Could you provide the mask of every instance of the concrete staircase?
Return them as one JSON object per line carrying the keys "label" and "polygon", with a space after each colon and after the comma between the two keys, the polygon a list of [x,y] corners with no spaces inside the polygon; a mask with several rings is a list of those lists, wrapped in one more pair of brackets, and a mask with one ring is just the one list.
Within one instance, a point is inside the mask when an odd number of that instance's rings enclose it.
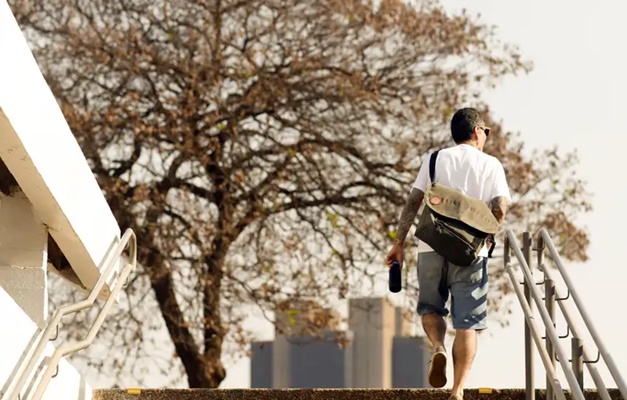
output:
{"label": "concrete staircase", "polygon": [[[272,389],[127,389],[109,390],[94,390],[92,400],[99,400],[448,400],[449,394],[448,390],[424,389],[286,389],[282,390]],[[471,389],[465,391],[464,400],[526,400],[525,389]],[[591,400],[601,399],[596,390],[584,390],[585,398]],[[612,400],[622,400],[619,390],[608,389]],[[535,400],[545,400],[544,390],[537,389]],[[566,395],[567,399],[572,399],[567,391]]]}

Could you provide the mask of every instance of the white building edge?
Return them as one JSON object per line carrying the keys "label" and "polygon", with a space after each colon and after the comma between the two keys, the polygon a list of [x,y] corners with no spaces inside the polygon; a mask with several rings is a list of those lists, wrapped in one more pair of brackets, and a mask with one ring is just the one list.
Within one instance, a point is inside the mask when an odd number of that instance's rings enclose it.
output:
{"label": "white building edge", "polygon": [[[63,330],[61,310],[48,310],[48,271],[56,272],[73,283],[77,290],[92,294],[78,306],[87,307],[94,303],[101,309],[102,317],[115,302],[115,295],[135,265],[135,240],[131,230],[123,235],[95,179],[89,166],[40,71],[25,39],[6,1],[0,0],[0,318],[0,400],[7,400],[40,398],[54,400],[91,399],[91,389],[76,370],[61,357],[65,354],[89,345],[102,320],[97,321],[83,343],[55,343],[58,321]],[[49,263],[49,242],[64,261],[65,269]],[[120,263],[120,254],[129,245],[128,263]],[[76,305],[60,308],[64,312],[76,311]]]}

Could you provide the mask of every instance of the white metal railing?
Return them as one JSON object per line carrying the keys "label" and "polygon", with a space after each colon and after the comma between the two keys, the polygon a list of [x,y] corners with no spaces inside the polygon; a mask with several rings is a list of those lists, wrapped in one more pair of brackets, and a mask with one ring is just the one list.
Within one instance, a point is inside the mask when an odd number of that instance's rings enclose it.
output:
{"label": "white metal railing", "polygon": [[[538,232],[535,247],[532,246],[532,238],[528,232],[523,233],[523,247],[519,245],[513,230],[507,230],[505,240],[504,265],[525,316],[525,344],[526,400],[534,400],[532,340],[539,353],[547,374],[546,400],[565,400],[564,391],[556,374],[555,361],[559,362],[569,385],[572,398],[576,400],[584,400],[583,387],[583,366],[586,366],[601,398],[605,400],[611,399],[606,386],[595,365],[599,361],[603,359],[623,398],[627,398],[627,386],[612,358],[591,321],[553,243],[547,230],[543,228]],[[584,345],[581,333],[574,322],[574,316],[566,301],[571,297],[574,305],[591,337],[594,345],[598,350],[598,356],[593,359],[588,348]],[[544,264],[544,254],[545,246],[548,250],[548,255],[557,267],[555,271],[562,278],[568,293],[564,296],[556,286],[553,271]],[[567,335],[559,336],[555,328],[555,303],[559,306],[567,326]],[[534,249],[537,253],[538,268],[544,275],[543,281],[536,283],[533,276],[531,253]],[[520,288],[510,257],[512,249],[524,276],[524,289]],[[571,359],[567,360],[567,353],[558,341],[571,335]],[[542,332],[534,315],[533,304],[538,308],[546,337],[542,338]],[[544,284],[544,298],[536,287]],[[542,339],[547,340],[543,346]]]}
{"label": "white metal railing", "polygon": [[[76,303],[62,306],[54,314],[45,327],[37,330],[5,385],[2,396],[0,400],[39,400],[43,395],[49,382],[55,375],[59,363],[64,356],[88,347],[94,340],[108,313],[131,273],[135,270],[137,261],[137,242],[135,233],[129,228],[120,239],[115,242],[102,261],[99,267],[101,275],[96,284],[85,299]],[[70,314],[90,308],[94,305],[102,289],[108,283],[113,285],[103,305],[84,339],[74,343],[66,343],[60,346],[48,357],[42,357],[48,342],[56,337],[63,317]],[[128,261],[119,272],[116,267],[124,251],[128,246]],[[23,396],[20,395],[26,386],[26,390]]]}

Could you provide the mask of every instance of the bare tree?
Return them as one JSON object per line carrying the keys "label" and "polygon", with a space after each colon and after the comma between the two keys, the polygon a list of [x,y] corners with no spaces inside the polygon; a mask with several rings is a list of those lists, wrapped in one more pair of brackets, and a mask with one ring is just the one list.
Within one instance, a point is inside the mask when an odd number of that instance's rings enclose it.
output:
{"label": "bare tree", "polygon": [[[466,14],[447,14],[436,1],[423,0],[408,4],[399,0],[366,1],[356,0],[209,0],[205,1],[123,0],[13,0],[10,4],[122,228],[132,228],[138,233],[141,270],[126,291],[126,308],[108,321],[103,337],[125,347],[125,353],[94,360],[94,366],[122,371],[138,358],[158,315],[166,325],[176,356],[159,362],[166,374],[181,364],[189,387],[217,387],[225,376],[223,353],[226,334],[234,344],[244,345],[249,337],[241,325],[252,305],[270,316],[287,299],[316,299],[322,304],[368,291],[374,279],[385,279],[384,257],[394,233],[400,210],[425,151],[450,144],[448,125],[453,110],[468,103],[491,113],[481,100],[481,90],[496,84],[501,77],[530,70],[515,49],[498,41],[492,29]],[[590,209],[584,185],[572,173],[577,158],[552,149],[525,156],[522,141],[496,124],[486,151],[503,160],[515,202],[507,223],[532,230],[542,224],[558,235],[559,247],[569,259],[586,259],[587,233],[574,223],[576,216]],[[491,308],[498,311],[501,297],[508,292],[507,282],[497,268],[493,276]]]}

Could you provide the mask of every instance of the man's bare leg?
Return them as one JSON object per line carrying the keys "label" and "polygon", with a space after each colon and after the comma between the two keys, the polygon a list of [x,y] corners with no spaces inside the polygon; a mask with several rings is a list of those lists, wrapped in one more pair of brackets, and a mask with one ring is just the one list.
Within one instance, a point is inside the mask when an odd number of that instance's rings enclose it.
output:
{"label": "man's bare leg", "polygon": [[447,327],[446,322],[443,317],[437,314],[433,313],[422,314],[422,322],[423,328],[428,338],[432,344],[435,349],[444,348],[444,341]]}
{"label": "man's bare leg", "polygon": [[455,395],[463,396],[464,384],[468,375],[476,353],[477,345],[476,330],[461,329],[456,330],[456,334],[453,346],[454,380],[453,387],[451,391],[451,395]]}
{"label": "man's bare leg", "polygon": [[422,320],[423,328],[434,349],[434,353],[432,357],[428,375],[429,384],[433,387],[440,388],[444,386],[447,382],[446,369],[447,358],[444,343],[446,332],[446,322],[443,317],[434,313],[429,313],[422,316]]}

